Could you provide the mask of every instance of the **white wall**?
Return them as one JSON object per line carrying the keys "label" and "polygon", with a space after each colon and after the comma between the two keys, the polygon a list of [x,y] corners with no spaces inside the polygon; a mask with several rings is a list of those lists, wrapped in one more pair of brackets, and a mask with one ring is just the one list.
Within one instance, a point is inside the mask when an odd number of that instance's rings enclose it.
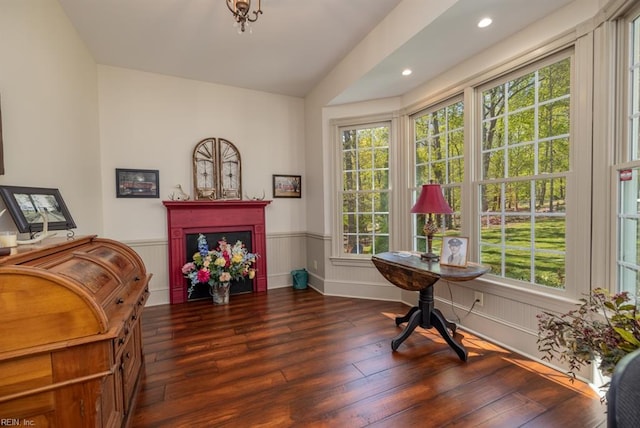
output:
{"label": "white wall", "polygon": [[[166,212],[161,201],[166,200],[176,184],[181,184],[186,192],[192,195],[192,152],[198,142],[207,137],[221,137],[233,142],[241,153],[243,192],[250,197],[266,195],[266,199],[272,199],[272,174],[289,174],[302,175],[302,199],[275,199],[266,209],[267,233],[306,231],[306,181],[304,158],[304,106],[303,99],[283,96],[114,67],[99,66],[100,128],[102,170],[102,190],[104,206],[104,235],[115,239],[130,240],[166,238]],[[117,199],[115,195],[115,168],[158,169],[160,174],[160,199]]]}
{"label": "white wall", "polygon": [[[266,208],[267,256],[268,289],[291,285],[290,270],[304,267],[306,252],[300,250],[301,235],[306,229],[306,189],[307,179],[304,161],[304,105],[302,99],[114,67],[98,66],[103,205],[104,209],[104,236],[128,243],[141,255],[148,270],[155,275],[150,284],[151,294],[149,304],[169,303],[166,211],[162,203],[175,190],[174,186],[179,183],[187,193],[193,195],[192,170],[192,152],[198,142],[208,137],[222,137],[234,143],[241,154],[243,194],[272,200],[272,174],[302,175],[302,199],[274,199]],[[160,199],[141,199],[116,198],[115,194],[115,168],[159,169]]]}
{"label": "white wall", "polygon": [[[102,210],[98,123],[98,97],[96,65],[56,0],[1,0],[0,5],[0,97],[4,146],[5,175],[0,176],[0,185],[13,185],[54,188],[59,189],[78,227],[76,234],[100,234],[102,227]],[[15,224],[6,213],[0,220],[0,230],[15,230]]]}

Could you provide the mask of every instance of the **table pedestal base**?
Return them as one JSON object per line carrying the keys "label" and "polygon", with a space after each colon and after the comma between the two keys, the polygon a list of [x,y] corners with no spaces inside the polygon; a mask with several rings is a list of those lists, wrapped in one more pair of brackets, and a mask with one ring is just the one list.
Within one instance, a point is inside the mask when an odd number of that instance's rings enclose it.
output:
{"label": "table pedestal base", "polygon": [[390,282],[401,289],[412,291],[419,291],[419,299],[418,306],[411,308],[405,316],[395,318],[396,326],[406,322],[406,327],[391,343],[392,350],[396,351],[402,342],[419,326],[425,329],[434,327],[457,354],[461,360],[466,361],[468,356],[467,351],[461,343],[454,338],[457,326],[453,323],[446,320],[442,313],[434,307],[434,295],[433,286],[440,279],[451,281],[468,281],[476,278],[491,270],[488,267],[472,263],[462,267],[452,267],[429,261],[425,261],[414,255],[403,252],[385,252],[373,256],[372,261],[381,274]]}
{"label": "table pedestal base", "polygon": [[433,291],[433,287],[429,287],[420,291],[420,296],[418,306],[412,307],[406,315],[401,317],[396,317],[395,322],[397,326],[403,323],[407,322],[407,324],[402,332],[391,341],[391,347],[393,351],[396,351],[402,342],[419,326],[425,329],[435,328],[459,357],[463,361],[467,360],[468,353],[465,347],[458,341],[454,337],[457,328],[456,324],[447,320],[439,310],[434,307]]}

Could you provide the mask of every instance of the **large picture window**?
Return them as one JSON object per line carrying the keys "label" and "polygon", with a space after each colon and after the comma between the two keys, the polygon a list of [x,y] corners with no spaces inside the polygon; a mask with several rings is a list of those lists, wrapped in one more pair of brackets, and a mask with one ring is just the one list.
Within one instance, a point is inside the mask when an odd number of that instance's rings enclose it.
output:
{"label": "large picture window", "polygon": [[371,255],[389,250],[389,187],[390,123],[384,123],[340,128],[341,147],[342,183],[340,194],[342,225],[343,252],[355,255]]}
{"label": "large picture window", "polygon": [[480,262],[491,266],[493,274],[519,281],[561,289],[565,287],[567,178],[570,168],[571,57],[566,57],[486,86],[480,90],[480,122],[481,130],[479,198],[479,240]]}
{"label": "large picture window", "polygon": [[[445,198],[454,212],[454,215],[436,215],[436,221],[440,224],[447,235],[459,235],[461,226],[460,214],[461,210],[461,195],[464,178],[464,104],[462,100],[456,100],[441,107],[436,107],[420,113],[413,117],[413,125],[415,165],[413,201],[417,196],[417,190],[422,184],[435,183],[442,185]],[[426,220],[426,215],[418,214],[414,223],[413,236],[413,247],[415,251],[425,252],[427,246],[426,239],[422,231]]]}

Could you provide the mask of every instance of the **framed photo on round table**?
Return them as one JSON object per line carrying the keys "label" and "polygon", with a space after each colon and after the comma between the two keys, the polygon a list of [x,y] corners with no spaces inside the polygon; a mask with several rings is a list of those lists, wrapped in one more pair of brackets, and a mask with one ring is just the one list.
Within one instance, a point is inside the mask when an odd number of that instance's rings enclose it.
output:
{"label": "framed photo on round table", "polygon": [[468,237],[457,237],[453,236],[451,237],[443,237],[440,259],[440,264],[443,265],[465,267],[467,263]]}

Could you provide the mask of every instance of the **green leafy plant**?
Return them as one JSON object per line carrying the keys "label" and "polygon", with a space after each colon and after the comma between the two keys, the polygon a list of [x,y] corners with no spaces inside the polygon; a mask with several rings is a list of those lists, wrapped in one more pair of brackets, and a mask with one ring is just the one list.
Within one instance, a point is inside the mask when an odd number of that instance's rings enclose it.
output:
{"label": "green leafy plant", "polygon": [[624,356],[640,347],[640,316],[635,305],[627,292],[612,295],[606,290],[599,288],[593,290],[588,299],[581,299],[582,303],[574,310],[560,315],[548,312],[538,315],[538,348],[543,354],[543,360],[552,361],[555,357],[560,361],[566,361],[569,366],[568,374],[575,380],[575,373],[582,367],[596,361],[602,374],[606,376],[612,375],[616,365]]}

